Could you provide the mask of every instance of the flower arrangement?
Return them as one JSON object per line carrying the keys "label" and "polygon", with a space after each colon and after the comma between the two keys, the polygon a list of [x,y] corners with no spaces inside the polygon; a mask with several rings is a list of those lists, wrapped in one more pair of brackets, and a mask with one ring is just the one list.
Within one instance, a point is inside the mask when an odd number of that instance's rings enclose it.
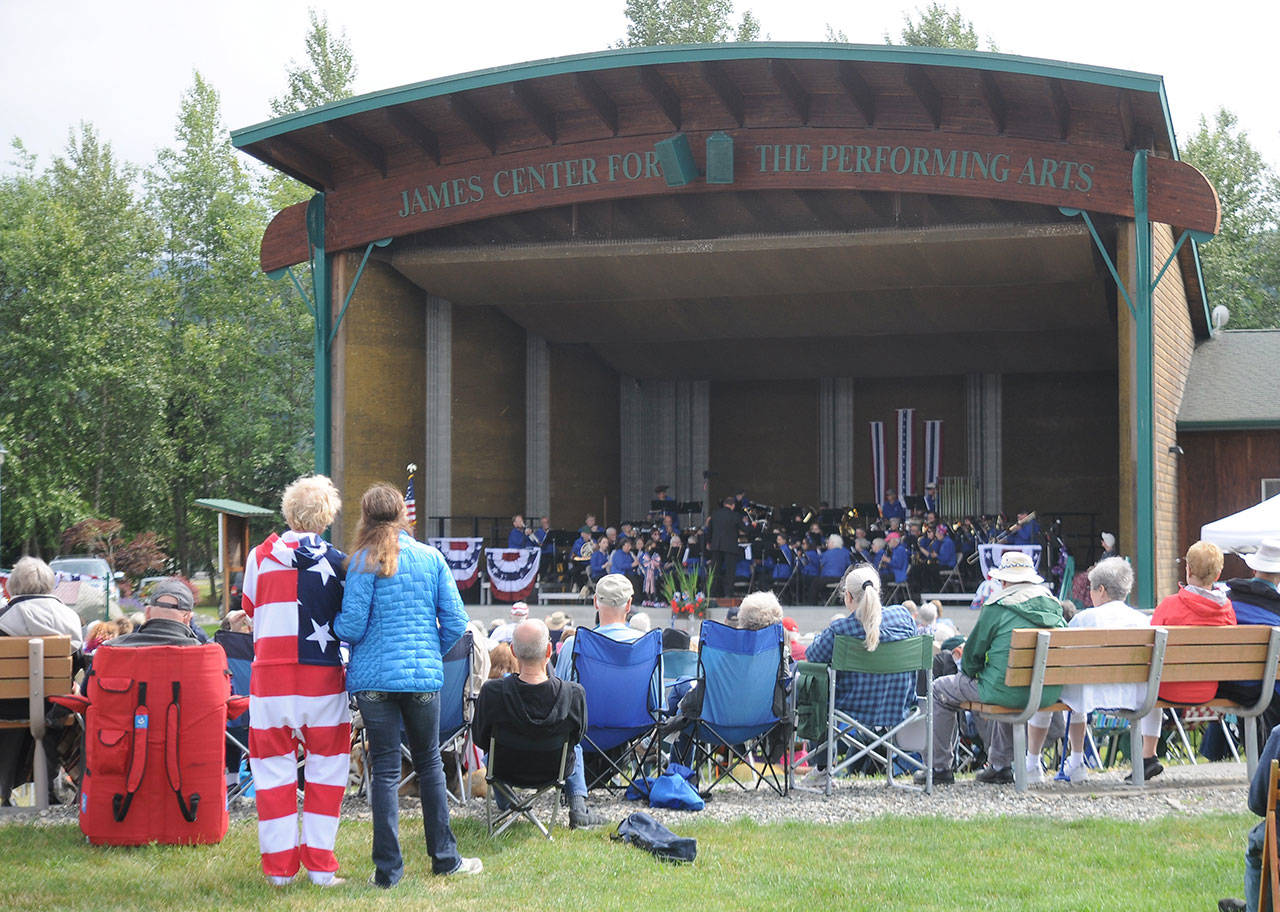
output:
{"label": "flower arrangement", "polygon": [[[703,592],[698,591],[701,573],[701,567],[686,568],[676,563],[668,574],[664,575],[661,585],[662,600],[671,606],[673,617],[690,617],[705,618],[710,601]],[[706,593],[710,591],[714,574],[714,569],[708,566],[703,584]]]}

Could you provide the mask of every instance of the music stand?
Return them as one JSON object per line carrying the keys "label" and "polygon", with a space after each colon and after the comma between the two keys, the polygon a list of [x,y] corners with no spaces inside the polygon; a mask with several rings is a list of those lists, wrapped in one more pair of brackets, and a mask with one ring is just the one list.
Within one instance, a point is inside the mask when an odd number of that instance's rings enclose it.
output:
{"label": "music stand", "polygon": [[859,521],[865,525],[869,525],[872,522],[882,519],[879,506],[873,502],[854,503],[854,508],[857,512]]}
{"label": "music stand", "polygon": [[700,501],[691,501],[681,502],[678,509],[681,514],[700,514],[703,510],[703,503]]}
{"label": "music stand", "polygon": [[923,495],[906,495],[903,500],[909,512],[917,512],[922,513],[926,512],[925,507],[925,501]]}

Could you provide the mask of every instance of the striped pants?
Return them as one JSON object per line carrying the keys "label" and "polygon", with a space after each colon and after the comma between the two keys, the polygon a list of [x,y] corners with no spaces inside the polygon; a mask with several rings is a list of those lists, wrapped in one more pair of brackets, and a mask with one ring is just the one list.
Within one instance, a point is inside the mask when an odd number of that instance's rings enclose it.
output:
{"label": "striped pants", "polygon": [[[334,872],[339,868],[334,849],[342,802],[349,776],[351,718],[342,667],[254,664],[251,679],[249,749],[259,821],[259,839],[263,873],[269,877],[293,877],[303,865],[314,875]],[[301,828],[299,832],[297,793],[297,749],[303,749],[305,785]]]}

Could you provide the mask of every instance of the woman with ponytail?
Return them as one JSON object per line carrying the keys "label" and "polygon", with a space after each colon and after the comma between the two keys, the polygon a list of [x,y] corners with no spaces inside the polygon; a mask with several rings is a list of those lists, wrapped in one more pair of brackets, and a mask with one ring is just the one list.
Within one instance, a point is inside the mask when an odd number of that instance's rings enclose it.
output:
{"label": "woman with ponytail", "polygon": [[[845,574],[840,587],[849,615],[833,621],[806,650],[807,661],[830,662],[836,636],[854,637],[863,641],[868,651],[874,651],[883,642],[891,642],[916,636],[916,624],[909,611],[900,605],[882,606],[880,598],[880,575],[871,565],[858,564]],[[916,673],[906,672],[887,675],[856,672],[837,672],[835,705],[869,727],[897,725],[916,704]]]}

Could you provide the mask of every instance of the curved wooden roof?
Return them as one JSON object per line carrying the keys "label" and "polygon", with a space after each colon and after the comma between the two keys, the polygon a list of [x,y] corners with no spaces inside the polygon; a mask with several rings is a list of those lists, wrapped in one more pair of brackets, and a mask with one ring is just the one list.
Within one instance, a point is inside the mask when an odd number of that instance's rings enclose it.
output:
{"label": "curved wooden roof", "polygon": [[[1134,149],[1151,150],[1151,218],[1210,233],[1217,230],[1218,202],[1206,180],[1179,157],[1161,76],[1015,56],[954,50],[819,43],[756,43],[623,49],[501,67],[370,93],[232,132],[233,143],[249,154],[325,193],[327,250],[354,249],[376,238],[417,234],[494,218],[608,200],[673,198],[683,204],[691,193],[768,196],[775,189],[812,202],[815,192],[875,197],[879,193],[927,194],[1082,208],[1124,217],[1133,215],[1128,171]],[[1000,183],[921,176],[912,170],[820,168],[771,174],[752,157],[761,144],[812,144],[814,151],[842,143],[943,157],[970,149],[1007,150],[1016,177],[1018,161],[1092,162],[1089,187],[1037,187],[1012,178]],[[737,180],[726,187],[700,181],[672,190],[655,171],[643,179],[578,186],[555,163],[590,160],[597,165],[680,132],[688,135],[699,160],[705,138],[723,130],[737,144]],[[269,271],[307,258],[304,205],[277,214],[263,241],[262,266]],[[516,193],[506,174],[533,168],[558,192]],[[1198,271],[1190,245],[1182,266],[1189,279]],[[427,200],[415,210],[414,191]]]}

